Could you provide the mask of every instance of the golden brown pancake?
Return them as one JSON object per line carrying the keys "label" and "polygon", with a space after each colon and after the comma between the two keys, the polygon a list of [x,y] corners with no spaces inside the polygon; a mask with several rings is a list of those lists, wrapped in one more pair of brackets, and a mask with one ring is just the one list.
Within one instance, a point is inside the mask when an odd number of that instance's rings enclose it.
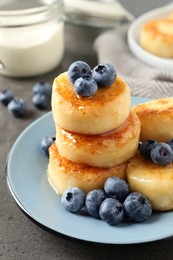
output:
{"label": "golden brown pancake", "polygon": [[55,124],[59,127],[72,132],[84,134],[101,134],[114,129],[120,126],[127,118],[129,114],[130,110],[130,90],[127,84],[119,77],[117,77],[113,84],[108,87],[103,88],[99,88],[95,95],[91,97],[79,97],[74,90],[73,84],[69,80],[66,72],[61,74],[55,79],[53,84],[52,99],[52,112]]}
{"label": "golden brown pancake", "polygon": [[56,144],[59,150],[59,154],[63,157],[74,162],[87,164],[88,165],[98,167],[112,167],[116,165],[120,164],[128,160],[135,155],[138,148],[140,131],[140,121],[135,113],[132,110],[128,118],[122,125],[111,132],[107,132],[101,135],[84,135],[71,132],[65,130],[59,127],[56,127]]}
{"label": "golden brown pancake", "polygon": [[55,142],[49,149],[49,156],[50,154],[48,169],[48,179],[50,183],[53,187],[57,193],[62,194],[67,188],[72,187],[78,187],[84,190],[85,194],[94,189],[102,188],[106,179],[111,176],[116,176],[125,179],[126,177],[126,172],[127,162],[121,164],[111,168],[101,168],[88,166],[84,164],[75,163],[60,156],[57,148]]}
{"label": "golden brown pancake", "polygon": [[151,53],[158,56],[166,58],[173,58],[173,20],[171,19],[156,19],[158,20],[151,21],[145,24],[141,30],[140,39],[141,46],[146,50]]}

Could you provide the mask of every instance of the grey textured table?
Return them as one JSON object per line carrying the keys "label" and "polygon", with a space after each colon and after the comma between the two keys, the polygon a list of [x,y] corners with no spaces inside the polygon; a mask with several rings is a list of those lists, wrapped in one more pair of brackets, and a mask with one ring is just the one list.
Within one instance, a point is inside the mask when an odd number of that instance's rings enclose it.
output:
{"label": "grey textured table", "polygon": [[[26,127],[38,117],[45,113],[39,111],[34,108],[31,101],[33,84],[41,80],[45,80],[51,83],[56,75],[66,70],[70,63],[78,59],[87,61],[93,68],[97,63],[97,58],[92,48],[93,39],[102,31],[94,29],[77,27],[66,25],[66,49],[64,58],[61,65],[52,72],[46,75],[34,78],[26,79],[16,79],[0,76],[0,91],[7,88],[11,89],[16,95],[21,97],[27,102],[28,108],[31,112],[26,119],[17,119],[8,114],[5,107],[0,106],[0,260],[10,259],[64,259],[122,259],[172,259],[173,251],[173,239],[169,239],[150,243],[133,245],[103,246],[78,242],[64,239],[49,233],[36,225],[26,217],[16,205],[10,193],[6,184],[5,169],[6,159],[12,145],[17,137],[22,131]],[[168,3],[169,1],[148,0],[144,1],[140,0],[121,0],[124,6],[136,17],[145,12],[151,9]]]}

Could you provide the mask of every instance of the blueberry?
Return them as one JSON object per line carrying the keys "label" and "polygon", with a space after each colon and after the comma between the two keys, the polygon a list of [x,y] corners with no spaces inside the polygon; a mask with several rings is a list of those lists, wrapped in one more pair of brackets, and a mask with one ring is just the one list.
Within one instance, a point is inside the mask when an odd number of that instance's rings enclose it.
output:
{"label": "blueberry", "polygon": [[76,187],[72,187],[66,190],[65,190],[61,198],[61,204],[63,205],[64,209],[70,212],[77,212],[83,207],[85,200],[85,196],[84,192],[80,189]]}
{"label": "blueberry", "polygon": [[153,162],[159,165],[164,166],[169,164],[172,163],[173,159],[173,151],[170,145],[166,143],[160,142],[161,143],[157,143],[151,151],[151,158]]}
{"label": "blueberry", "polygon": [[26,105],[24,101],[21,99],[15,98],[9,102],[8,105],[8,110],[13,116],[18,118],[24,116],[26,113]]}
{"label": "blueberry", "polygon": [[93,217],[98,218],[100,217],[99,213],[99,209],[101,204],[106,198],[107,197],[104,191],[100,189],[96,189],[91,191],[87,194],[86,199],[85,203],[86,207],[86,208],[89,214]]}
{"label": "blueberry", "polygon": [[106,193],[109,197],[116,198],[117,200],[124,201],[124,200],[127,196],[129,193],[129,187],[126,181],[117,177],[109,177],[106,181],[104,185],[104,189]]}
{"label": "blueberry", "polygon": [[32,97],[32,101],[35,107],[39,109],[40,110],[44,110],[48,109],[48,108],[50,104],[50,100],[48,96],[42,93],[38,93],[36,94]]}
{"label": "blueberry", "polygon": [[0,102],[5,106],[7,106],[12,99],[13,101],[14,97],[12,91],[8,90],[3,90],[5,91],[0,92]]}
{"label": "blueberry", "polygon": [[49,157],[49,147],[53,144],[51,143],[55,142],[56,138],[52,136],[47,136],[43,138],[42,139],[40,143],[40,145],[41,149],[46,156]]}
{"label": "blueberry", "polygon": [[128,219],[135,222],[142,222],[146,220],[150,217],[152,213],[152,209],[151,205],[149,201],[144,194],[142,194],[138,192],[133,192],[128,195],[123,204],[124,210],[125,213]]}
{"label": "blueberry", "polygon": [[148,140],[143,142],[141,142],[143,143],[139,145],[139,151],[142,156],[147,159],[151,160],[151,156],[150,154],[152,149],[157,143],[156,141],[152,140]]}
{"label": "blueberry", "polygon": [[122,222],[124,218],[124,212],[122,203],[120,202],[116,199],[110,198],[106,198],[102,203],[100,207],[99,213],[102,220],[109,224],[113,226],[118,224]]}
{"label": "blueberry", "polygon": [[75,81],[74,85],[74,89],[76,93],[80,96],[90,97],[91,96],[95,94],[97,90],[97,83],[89,76],[85,76],[80,78],[79,78]]}
{"label": "blueberry", "polygon": [[171,139],[167,142],[170,146],[171,146],[171,147],[173,151],[173,138]]}
{"label": "blueberry", "polygon": [[33,90],[33,95],[37,94],[39,93],[44,94],[48,96],[51,96],[51,92],[52,90],[50,84],[47,82],[42,81],[37,83],[33,86],[32,92]]}
{"label": "blueberry", "polygon": [[93,69],[92,74],[93,78],[97,83],[99,87],[106,87],[111,85],[115,80],[117,75],[115,70],[113,66],[110,64],[99,64]]}
{"label": "blueberry", "polygon": [[70,65],[68,69],[68,74],[69,80],[73,83],[79,78],[85,76],[90,76],[91,74],[91,70],[90,66],[86,63],[82,61],[76,61]]}

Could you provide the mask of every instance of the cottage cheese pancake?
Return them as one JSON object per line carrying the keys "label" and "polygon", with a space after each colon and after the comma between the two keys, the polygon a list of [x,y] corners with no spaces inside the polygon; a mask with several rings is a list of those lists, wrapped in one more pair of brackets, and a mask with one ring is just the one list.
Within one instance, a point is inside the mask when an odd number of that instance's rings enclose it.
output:
{"label": "cottage cheese pancake", "polygon": [[64,129],[72,132],[91,135],[100,134],[107,132],[118,127],[126,120],[129,115],[130,109],[130,90],[128,85],[119,77],[117,77],[113,84],[108,87],[98,89],[95,95],[88,97],[80,97],[75,93],[73,84],[69,80],[66,72],[56,77],[53,84],[52,99],[52,111],[54,120],[56,125]]}
{"label": "cottage cheese pancake", "polygon": [[56,126],[56,144],[58,148],[60,155],[65,158],[72,161],[79,163],[83,163],[91,166],[100,167],[112,167],[116,165],[120,164],[128,160],[135,155],[138,147],[139,142],[140,128],[140,122],[136,114],[132,110],[128,118],[121,126],[117,128],[113,131],[100,135],[84,135],[70,132]]}
{"label": "cottage cheese pancake", "polygon": [[49,158],[48,173],[48,179],[50,183],[53,187],[57,193],[62,194],[67,188],[72,187],[78,187],[82,189],[87,193],[92,190],[95,189],[103,188],[104,183],[107,178],[111,176],[116,176],[125,179],[126,177],[126,172],[127,162],[121,164],[111,168],[101,168],[88,166],[84,164],[75,163],[60,156],[57,148],[55,143],[49,148],[49,152],[50,156]]}
{"label": "cottage cheese pancake", "polygon": [[143,104],[136,105],[133,109],[137,114],[141,122],[141,129],[140,140],[143,140],[141,141],[152,139],[156,141],[165,142],[173,138],[173,97],[168,98],[158,99],[151,101],[147,102]]}
{"label": "cottage cheese pancake", "polygon": [[152,21],[151,21],[144,25],[141,31],[140,38],[140,42],[142,47],[149,52],[155,55],[165,58],[173,58],[173,22],[172,18],[168,19],[159,19]]}
{"label": "cottage cheese pancake", "polygon": [[145,194],[150,201],[153,209],[161,211],[169,210],[173,210],[173,166],[172,164],[165,166],[160,166],[155,164],[151,161],[144,158],[138,153],[130,162],[127,168],[127,179],[129,184],[132,191],[136,191]]}

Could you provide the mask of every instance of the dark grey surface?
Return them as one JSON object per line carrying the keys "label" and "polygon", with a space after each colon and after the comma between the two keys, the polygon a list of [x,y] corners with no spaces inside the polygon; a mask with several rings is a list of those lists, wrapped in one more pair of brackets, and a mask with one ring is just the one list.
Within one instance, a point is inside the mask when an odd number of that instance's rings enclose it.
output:
{"label": "dark grey surface", "polygon": [[[6,78],[0,75],[0,91],[7,88],[11,89],[16,95],[24,99],[27,103],[30,113],[27,119],[15,119],[8,113],[5,107],[0,106],[0,260],[9,259],[29,259],[89,259],[165,259],[172,259],[173,251],[173,239],[169,239],[145,244],[118,246],[101,246],[94,244],[89,244],[72,241],[61,238],[49,233],[36,225],[25,216],[16,205],[7,187],[5,173],[5,169],[6,159],[12,145],[17,137],[22,131],[27,126],[37,118],[46,112],[39,111],[34,108],[31,101],[33,84],[38,81],[43,80],[49,81],[51,84],[55,76],[66,70],[70,63],[78,59],[87,61],[93,67],[97,62],[97,58],[95,53],[92,48],[93,39],[100,33],[100,30],[85,28],[75,27],[68,25],[66,28],[66,49],[64,58],[61,65],[54,71],[46,75],[34,78],[26,79],[20,79]],[[170,1],[146,0],[120,0],[128,10],[137,17],[141,14],[151,9],[168,3]]]}

